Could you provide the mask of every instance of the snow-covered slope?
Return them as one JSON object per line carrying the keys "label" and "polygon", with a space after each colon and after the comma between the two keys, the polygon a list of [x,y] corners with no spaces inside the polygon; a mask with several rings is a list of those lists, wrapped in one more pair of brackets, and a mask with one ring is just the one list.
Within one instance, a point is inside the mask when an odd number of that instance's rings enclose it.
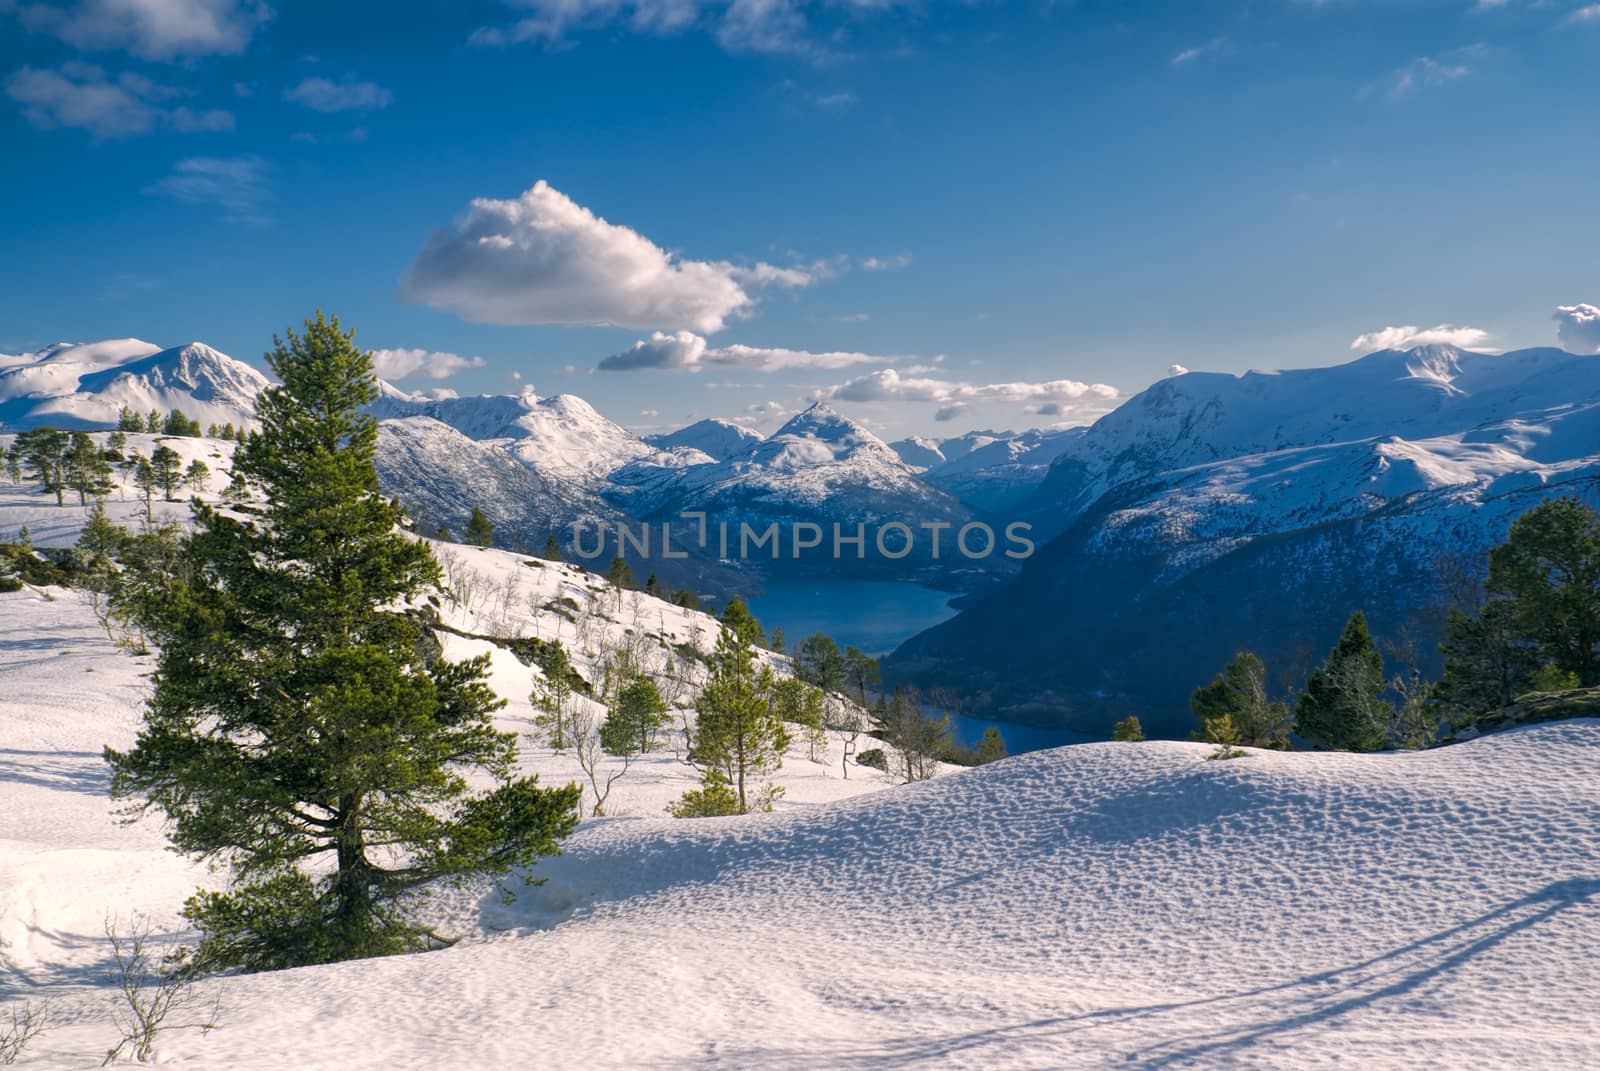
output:
{"label": "snow-covered slope", "polygon": [[270,382],[257,370],[199,342],[164,350],[134,338],[79,345],[58,343],[36,353],[0,358],[0,430],[17,430],[45,424],[68,428],[115,428],[119,410],[125,406],[141,414],[178,408],[204,426],[214,423],[253,427],[255,398]]}
{"label": "snow-covered slope", "polygon": [[763,437],[759,433],[730,421],[714,418],[708,418],[672,432],[644,437],[647,443],[662,450],[682,448],[701,452],[716,460],[726,460],[744,453]]}
{"label": "snow-covered slope", "polygon": [[1348,612],[1363,607],[1384,640],[1411,643],[1430,670],[1442,617],[1441,559],[1478,563],[1517,515],[1552,494],[1590,494],[1600,473],[1600,358],[1542,349],[1494,355],[1427,347],[1374,353],[1343,366],[1238,376],[1190,373],[1160,382],[1070,441],[1035,497],[1019,509],[1044,533],[1060,532],[1026,564],[1017,581],[907,644],[894,658],[893,673],[982,693],[990,706],[1099,733],[1130,710],[1168,734],[1189,729],[1186,697],[1239,649],[1254,649],[1291,680],[1322,655]]}
{"label": "snow-covered slope", "polygon": [[[774,815],[696,821],[667,819],[657,808],[681,786],[670,757],[629,773],[618,817],[587,821],[509,907],[483,886],[439,896],[431,910],[440,929],[463,939],[448,951],[205,981],[223,997],[216,1030],[162,1033],[155,1058],[169,1066],[362,1070],[398,1067],[849,1068],[1562,1068],[1600,1064],[1593,985],[1600,957],[1591,935],[1600,924],[1600,722],[1535,726],[1429,752],[1373,755],[1251,752],[1239,761],[1206,762],[1204,746],[1178,743],[1084,745],[1031,754],[905,789],[790,756],[781,774],[789,794]],[[0,993],[50,1003],[51,1029],[25,1052],[22,1067],[94,1066],[114,1040],[102,930],[107,913],[145,912],[162,931],[177,931],[182,899],[216,877],[166,851],[158,821],[119,825],[106,798],[102,746],[126,746],[135,730],[148,664],[113,651],[81,604],[0,594],[9,630],[0,635]],[[526,729],[529,670],[495,648],[494,682],[512,701],[501,724]],[[553,782],[576,775],[570,760],[527,747],[523,764]],[[477,642],[451,637],[451,656],[477,653]]]}

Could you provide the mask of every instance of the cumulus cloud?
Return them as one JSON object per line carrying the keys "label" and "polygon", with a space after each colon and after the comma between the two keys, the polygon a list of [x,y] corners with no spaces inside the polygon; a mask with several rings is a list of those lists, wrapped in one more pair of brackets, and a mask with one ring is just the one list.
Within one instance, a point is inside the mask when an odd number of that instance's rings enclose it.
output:
{"label": "cumulus cloud", "polygon": [[243,52],[255,30],[272,16],[271,8],[260,0],[81,0],[74,4],[24,3],[14,7],[25,29],[47,34],[83,50],[126,50],[146,59],[161,60]]}
{"label": "cumulus cloud", "polygon": [[370,81],[356,81],[352,79],[336,82],[320,77],[309,77],[284,92],[283,100],[297,103],[326,114],[349,110],[368,111],[387,107],[394,100],[389,90]]}
{"label": "cumulus cloud", "polygon": [[1558,337],[1563,347],[1572,352],[1585,354],[1600,353],[1600,306],[1583,303],[1569,306],[1559,306],[1553,316],[1558,322]]}
{"label": "cumulus cloud", "polygon": [[1490,336],[1486,331],[1473,327],[1443,324],[1424,329],[1414,325],[1392,326],[1359,335],[1350,344],[1350,350],[1365,353],[1386,349],[1405,350],[1424,345],[1447,345],[1465,349],[1484,350]]}
{"label": "cumulus cloud", "polygon": [[755,301],[747,287],[806,285],[816,277],[806,270],[686,259],[664,250],[631,228],[608,222],[541,180],[515,199],[475,198],[463,218],[430,235],[411,267],[404,285],[410,297],[436,307],[452,309],[471,321],[511,325],[580,324],[711,333],[721,329],[728,319],[748,314]]}
{"label": "cumulus cloud", "polygon": [[1119,396],[1117,390],[1109,385],[1066,380],[977,384],[925,377],[903,375],[893,367],[871,372],[818,392],[818,397],[843,401],[866,402],[917,402],[938,404],[946,416],[935,415],[937,419],[948,420],[961,413],[959,407],[976,402],[991,402],[1032,406],[1049,415],[1064,415],[1070,411],[1083,413],[1104,411]]}
{"label": "cumulus cloud", "polygon": [[1188,368],[1178,363],[1174,363],[1168,366],[1167,375],[1170,377],[1182,376],[1189,372]]}
{"label": "cumulus cloud", "polygon": [[430,351],[418,348],[378,349],[371,353],[375,373],[379,377],[390,381],[421,375],[436,379],[443,379],[468,369],[481,367],[486,363],[481,356],[465,357],[449,352]]}
{"label": "cumulus cloud", "polygon": [[634,343],[626,350],[603,359],[597,367],[606,371],[671,370],[699,371],[705,368],[733,366],[764,372],[798,369],[833,370],[868,363],[882,363],[892,359],[863,353],[837,351],[821,352],[735,344],[712,348],[704,338],[688,331],[668,333],[658,331]]}
{"label": "cumulus cloud", "polygon": [[217,206],[223,210],[225,218],[232,222],[264,223],[263,207],[271,195],[266,162],[255,155],[228,158],[194,157],[178,161],[168,176],[146,188],[145,192],[166,196],[189,204]]}
{"label": "cumulus cloud", "polygon": [[233,129],[234,117],[227,111],[174,106],[167,103],[182,93],[139,75],[127,73],[114,78],[101,68],[90,64],[69,62],[56,69],[42,69],[25,66],[5,78],[5,91],[10,98],[21,106],[24,119],[40,129],[73,128],[86,130],[97,140],[114,140],[147,134],[159,126],[182,132],[224,131]]}

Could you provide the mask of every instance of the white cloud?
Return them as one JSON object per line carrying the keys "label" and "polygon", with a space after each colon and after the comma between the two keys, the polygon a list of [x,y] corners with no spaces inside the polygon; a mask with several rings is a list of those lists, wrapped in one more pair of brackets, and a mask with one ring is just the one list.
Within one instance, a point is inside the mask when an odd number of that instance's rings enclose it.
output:
{"label": "white cloud", "polygon": [[1189,372],[1188,368],[1178,363],[1174,363],[1169,366],[1166,374],[1170,377],[1182,376]]}
{"label": "white cloud", "polygon": [[659,416],[659,411],[654,409],[647,409],[649,408],[640,410],[639,415],[642,418],[654,418]]}
{"label": "white cloud", "polygon": [[348,80],[335,82],[319,77],[309,77],[284,92],[283,100],[302,104],[317,111],[329,114],[346,110],[373,110],[387,107],[393,100],[391,91],[372,82]]}
{"label": "white cloud", "polygon": [[934,415],[934,419],[939,422],[947,422],[956,419],[965,413],[968,408],[967,403],[957,402],[939,408]]}
{"label": "white cloud", "polygon": [[421,375],[436,379],[443,379],[468,369],[482,367],[485,363],[484,358],[476,356],[468,358],[449,352],[428,351],[420,348],[403,348],[399,349],[378,349],[371,352],[375,375],[387,380],[395,380]]}
{"label": "white cloud", "polygon": [[909,266],[912,262],[912,256],[908,253],[902,253],[889,257],[866,257],[859,264],[864,270],[875,271],[883,271],[901,269]]}
{"label": "white cloud", "polygon": [[[1093,384],[1070,380],[976,384],[924,377],[905,376],[895,369],[886,367],[818,392],[818,397],[844,401],[867,402],[914,402],[939,404],[942,411],[976,402],[988,402],[1050,407],[1049,415],[1062,415],[1070,411],[1086,413],[1104,412],[1119,395],[1117,389],[1105,384]],[[960,410],[942,417],[935,413],[937,419],[952,419]]]}
{"label": "white cloud", "polygon": [[32,3],[15,6],[26,29],[54,36],[75,47],[86,50],[126,50],[147,59],[161,60],[243,52],[257,27],[272,17],[271,7],[259,0],[83,0],[71,5]]}
{"label": "white cloud", "polygon": [[541,180],[515,199],[474,198],[465,217],[429,236],[409,272],[404,286],[412,298],[440,308],[450,308],[471,321],[511,325],[578,324],[708,332],[720,330],[728,319],[749,314],[755,301],[745,287],[808,285],[815,273],[758,263],[752,266],[684,259],[663,249],[629,227],[609,223]]}
{"label": "white cloud", "polygon": [[1434,56],[1419,57],[1367,87],[1365,92],[1383,89],[1392,97],[1401,97],[1420,89],[1441,86],[1463,79],[1471,75],[1474,69],[1468,62],[1488,54],[1489,50],[1484,44],[1474,44]]}
{"label": "white cloud", "polygon": [[263,223],[263,205],[270,197],[266,162],[255,155],[227,158],[195,157],[177,161],[170,175],[146,188],[145,192],[167,196],[189,204],[214,205],[223,209],[225,218],[232,222]]}
{"label": "white cloud", "polygon": [[1187,65],[1208,54],[1219,50],[1225,46],[1226,38],[1218,37],[1199,45],[1184,49],[1173,56],[1170,62],[1172,66],[1179,67]]}
{"label": "white cloud", "polygon": [[1600,3],[1583,6],[1573,11],[1567,16],[1567,21],[1574,23],[1600,23]]}
{"label": "white cloud", "polygon": [[652,370],[683,370],[696,371],[715,366],[735,366],[750,370],[767,372],[798,369],[834,370],[861,364],[882,363],[892,359],[863,353],[838,351],[822,352],[732,344],[720,347],[710,347],[705,339],[689,331],[679,331],[674,333],[654,332],[649,338],[638,340],[623,352],[604,358],[598,365],[599,369],[611,371]]}
{"label": "white cloud", "polygon": [[1571,352],[1587,354],[1600,353],[1600,306],[1585,303],[1558,307],[1553,316],[1558,322],[1558,337],[1563,347]]}
{"label": "white cloud", "polygon": [[1350,350],[1365,353],[1386,349],[1405,350],[1424,345],[1448,345],[1464,349],[1485,350],[1489,335],[1486,331],[1471,327],[1443,324],[1425,329],[1414,325],[1392,326],[1359,335],[1350,344]]}
{"label": "white cloud", "polygon": [[180,95],[179,91],[159,85],[142,76],[128,73],[114,79],[99,67],[70,61],[58,69],[41,69],[25,66],[8,76],[4,83],[7,95],[21,106],[25,119],[39,129],[74,128],[86,130],[97,140],[121,139],[146,134],[159,126],[186,133],[231,130],[235,122],[231,113],[215,109],[197,110],[186,106],[170,107],[162,103]]}

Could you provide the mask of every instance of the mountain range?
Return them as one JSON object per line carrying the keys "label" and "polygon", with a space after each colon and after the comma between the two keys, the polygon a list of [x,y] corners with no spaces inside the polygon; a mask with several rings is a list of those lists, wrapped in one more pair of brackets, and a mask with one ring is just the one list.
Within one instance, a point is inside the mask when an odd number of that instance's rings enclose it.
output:
{"label": "mountain range", "polygon": [[[1088,428],[972,433],[945,439],[885,440],[825,405],[809,407],[767,437],[729,421],[705,420],[666,434],[638,437],[573,395],[440,396],[380,385],[378,462],[384,487],[424,523],[461,529],[474,505],[486,511],[503,545],[538,548],[552,532],[567,544],[573,523],[611,532],[605,558],[615,551],[617,525],[653,532],[650,555],[623,547],[635,570],[714,594],[754,590],[778,576],[902,578],[967,591],[959,615],[905,643],[884,665],[888,680],[952,687],[975,712],[1102,734],[1115,718],[1138,712],[1155,733],[1187,731],[1186,696],[1240,648],[1257,650],[1286,687],[1316,662],[1351,609],[1365,608],[1381,638],[1428,669],[1442,618],[1444,578],[1472,574],[1515,516],[1551,494],[1593,496],[1600,473],[1600,358],[1541,347],[1493,355],[1438,345],[1376,352],[1332,367],[1230,374],[1191,372],[1161,380]],[[181,408],[201,421],[250,425],[264,375],[201,343],[168,349],[127,338],[0,357],[0,431],[48,423],[71,427],[110,427],[119,408]],[[827,540],[814,558],[759,552],[742,562],[681,514],[704,512],[710,525],[794,525],[841,526],[1025,520],[1039,548],[1021,568],[930,559],[925,546],[904,559],[874,553],[834,560]],[[662,526],[684,559],[661,557]]]}
{"label": "mountain range", "polygon": [[902,645],[885,668],[891,679],[957,687],[987,713],[1103,733],[1117,717],[1136,712],[1159,732],[1180,735],[1189,727],[1185,698],[1240,648],[1259,652],[1285,688],[1321,658],[1350,611],[1363,608],[1390,649],[1433,669],[1445,604],[1462,577],[1481,573],[1486,549],[1503,539],[1512,519],[1549,495],[1576,494],[1593,502],[1600,471],[1600,358],[1541,348],[1494,354],[1426,346],[1379,351],[1334,367],[1239,374],[1186,373],[1157,383],[1070,440],[1035,490],[1016,507],[1047,539],[1012,583],[970,600],[961,614]]}

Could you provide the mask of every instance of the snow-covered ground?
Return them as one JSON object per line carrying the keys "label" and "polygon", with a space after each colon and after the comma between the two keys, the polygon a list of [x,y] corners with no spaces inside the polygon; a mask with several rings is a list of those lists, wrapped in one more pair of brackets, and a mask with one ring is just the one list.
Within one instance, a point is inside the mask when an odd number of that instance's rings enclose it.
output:
{"label": "snow-covered ground", "polygon": [[[507,907],[487,887],[441,895],[430,909],[462,942],[447,951],[212,981],[224,1001],[218,1030],[163,1035],[156,1057],[173,1066],[236,1068],[546,1068],[1215,1067],[1576,1067],[1600,1064],[1600,950],[1600,721],[1536,726],[1425,753],[1370,755],[1252,753],[1239,761],[1207,762],[1205,746],[1174,743],[1086,745],[1030,754],[907,788],[807,760],[797,745],[777,778],[789,791],[775,814],[675,821],[660,810],[694,775],[666,754],[628,773],[604,819],[589,819],[537,873],[550,879]],[[176,929],[182,899],[214,876],[166,851],[159,822],[116,823],[100,748],[125,745],[136,730],[150,662],[114,650],[76,595],[0,594],[0,1001],[49,998],[52,1028],[25,1052],[22,1067],[94,1067],[114,1041],[103,918],[144,911],[161,930]],[[494,681],[510,701],[501,723],[525,730],[533,670],[495,647]],[[553,782],[577,776],[576,765],[530,745],[523,761]],[[495,552],[470,551],[472,568],[542,571]],[[450,656],[490,649],[481,641],[450,637]]]}

